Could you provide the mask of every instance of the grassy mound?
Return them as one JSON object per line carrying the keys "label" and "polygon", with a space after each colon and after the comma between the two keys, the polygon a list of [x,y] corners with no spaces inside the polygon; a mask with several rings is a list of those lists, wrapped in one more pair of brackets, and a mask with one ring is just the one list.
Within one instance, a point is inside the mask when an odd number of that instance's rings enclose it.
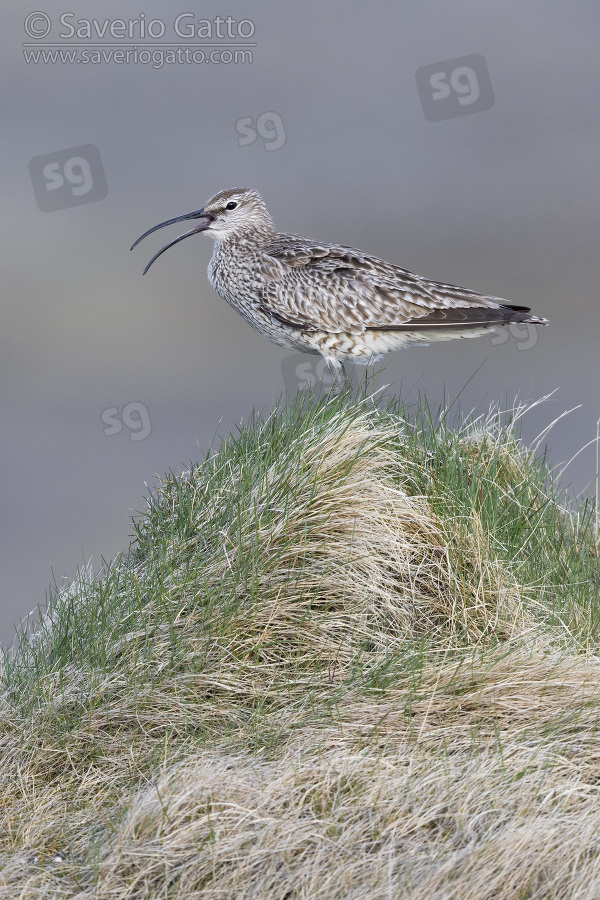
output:
{"label": "grassy mound", "polygon": [[0,769],[2,833],[0,897],[43,898],[398,898],[592,898],[600,894],[598,781],[600,777],[599,674],[600,581],[591,507],[568,507],[544,460],[522,447],[517,433],[521,411],[450,426],[423,406],[410,412],[395,402],[381,409],[366,400],[334,398],[322,404],[305,397],[265,418],[256,417],[179,477],[171,473],[154,490],[130,548],[96,577],[83,570],[70,587],[53,595],[40,625],[4,655],[0,698]]}

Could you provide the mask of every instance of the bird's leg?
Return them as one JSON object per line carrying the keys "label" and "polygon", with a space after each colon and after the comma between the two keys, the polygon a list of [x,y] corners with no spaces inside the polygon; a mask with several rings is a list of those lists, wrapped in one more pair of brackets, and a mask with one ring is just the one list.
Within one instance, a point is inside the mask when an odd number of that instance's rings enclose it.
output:
{"label": "bird's leg", "polygon": [[345,367],[343,362],[337,359],[330,357],[326,357],[325,360],[328,372],[333,379],[332,388],[332,393],[337,396],[350,387],[350,381]]}

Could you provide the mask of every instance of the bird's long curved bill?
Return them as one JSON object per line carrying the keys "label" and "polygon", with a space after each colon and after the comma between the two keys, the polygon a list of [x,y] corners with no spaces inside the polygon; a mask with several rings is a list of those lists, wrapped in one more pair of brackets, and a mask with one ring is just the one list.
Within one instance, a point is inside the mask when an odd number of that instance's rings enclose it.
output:
{"label": "bird's long curved bill", "polygon": [[205,212],[203,207],[202,209],[165,221],[151,228],[136,240],[130,249],[132,250],[145,238],[152,233],[162,228],[175,223],[192,219],[201,218],[205,220],[199,225],[179,236],[161,248],[152,258],[145,268],[142,274],[145,274],[158,257],[168,249],[187,237],[205,230],[209,227],[214,218],[211,214]]}

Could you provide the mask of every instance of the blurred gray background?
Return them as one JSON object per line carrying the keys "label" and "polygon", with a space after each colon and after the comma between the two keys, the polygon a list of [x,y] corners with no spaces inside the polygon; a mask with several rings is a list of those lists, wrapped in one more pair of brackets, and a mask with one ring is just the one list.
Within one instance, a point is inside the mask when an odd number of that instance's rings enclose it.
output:
{"label": "blurred gray background", "polygon": [[[580,405],[547,436],[551,460],[559,467],[595,436],[598,415],[598,230],[600,206],[599,7],[595,1],[566,4],[553,0],[474,2],[314,0],[280,3],[209,0],[190,4],[85,2],[71,8],[43,0],[40,6],[15,5],[3,11],[1,100],[3,157],[1,384],[2,422],[0,643],[11,641],[14,623],[43,601],[49,582],[66,583],[89,558],[96,567],[129,543],[130,519],[157,474],[185,466],[255,408],[267,410],[282,391],[286,353],[257,334],[212,292],[205,275],[213,241],[198,235],[170,249],[142,279],[143,266],[180,225],[152,236],[131,254],[128,247],[142,232],[160,221],[200,207],[215,191],[237,185],[260,189],[280,229],[359,247],[430,277],[504,297],[550,319],[551,327],[496,343],[488,338],[408,350],[389,357],[383,380],[408,397],[425,390],[433,407],[454,396],[481,365],[459,401],[464,409],[557,393],[524,420],[529,440],[562,411]],[[26,62],[23,44],[102,49],[184,47],[204,42],[214,44],[222,62],[48,62]],[[140,20],[165,22],[163,37],[123,39],[118,24],[100,40],[77,20]],[[592,443],[563,474],[577,492],[593,487],[596,449]],[[173,20],[186,12],[182,27],[204,27],[202,37],[177,37]],[[482,70],[472,75],[460,60],[476,55],[487,66],[492,94]],[[252,62],[228,58],[244,44],[251,44]],[[415,73],[423,67],[426,77],[420,96]],[[428,122],[437,108],[449,117]]]}

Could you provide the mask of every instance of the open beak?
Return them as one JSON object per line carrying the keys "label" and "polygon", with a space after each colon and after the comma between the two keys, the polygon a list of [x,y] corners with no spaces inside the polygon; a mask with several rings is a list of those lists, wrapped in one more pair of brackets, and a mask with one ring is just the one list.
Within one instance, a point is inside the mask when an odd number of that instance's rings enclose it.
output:
{"label": "open beak", "polygon": [[168,249],[180,241],[194,234],[206,230],[214,220],[214,216],[205,212],[203,208],[196,211],[177,217],[171,219],[154,226],[137,239],[130,249],[132,250],[147,236],[159,229],[177,222],[198,218],[205,219],[199,225],[176,238],[167,244],[155,254],[145,268],[142,274],[145,274],[157,258]]}

